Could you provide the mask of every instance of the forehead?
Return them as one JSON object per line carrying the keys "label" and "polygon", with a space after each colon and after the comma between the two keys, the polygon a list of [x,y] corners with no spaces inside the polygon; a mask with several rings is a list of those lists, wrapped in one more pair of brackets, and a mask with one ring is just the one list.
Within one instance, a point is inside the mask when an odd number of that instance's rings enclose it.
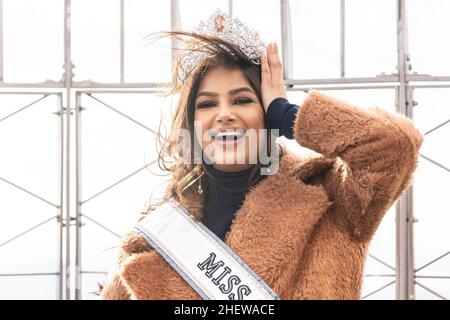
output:
{"label": "forehead", "polygon": [[238,87],[243,87],[247,86],[250,87],[250,84],[245,77],[243,72],[239,69],[226,69],[222,67],[218,67],[208,71],[203,78],[200,83],[199,92],[202,91],[227,92],[231,89]]}

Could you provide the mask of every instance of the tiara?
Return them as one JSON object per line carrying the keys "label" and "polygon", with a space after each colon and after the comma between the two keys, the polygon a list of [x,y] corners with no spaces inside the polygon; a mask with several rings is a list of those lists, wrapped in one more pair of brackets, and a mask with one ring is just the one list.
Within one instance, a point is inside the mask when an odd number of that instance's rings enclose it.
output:
{"label": "tiara", "polygon": [[[227,14],[218,9],[205,21],[201,21],[197,27],[193,31],[193,33],[210,36],[215,36],[227,41],[239,47],[244,54],[255,64],[259,64],[261,55],[265,52],[265,45],[258,32],[252,30],[237,18],[232,18]],[[182,81],[186,80],[190,72],[193,71],[196,65],[212,56],[203,50],[195,50],[200,48],[201,44],[197,43],[189,48],[189,52],[180,58],[180,77]]]}

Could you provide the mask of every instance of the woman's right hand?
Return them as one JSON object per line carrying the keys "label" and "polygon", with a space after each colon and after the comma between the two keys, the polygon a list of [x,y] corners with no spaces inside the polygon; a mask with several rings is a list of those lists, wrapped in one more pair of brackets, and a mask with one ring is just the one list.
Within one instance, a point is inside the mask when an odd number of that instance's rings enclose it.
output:
{"label": "woman's right hand", "polygon": [[262,100],[264,109],[266,113],[271,102],[275,99],[281,97],[287,99],[287,95],[284,84],[283,67],[280,56],[278,51],[278,47],[276,43],[269,43],[266,49],[266,53],[263,54],[261,58],[261,82]]}

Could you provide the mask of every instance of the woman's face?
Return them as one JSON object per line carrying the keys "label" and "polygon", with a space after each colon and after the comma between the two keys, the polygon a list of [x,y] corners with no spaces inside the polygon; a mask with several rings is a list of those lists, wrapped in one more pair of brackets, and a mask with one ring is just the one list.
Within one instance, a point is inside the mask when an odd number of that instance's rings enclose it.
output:
{"label": "woman's face", "polygon": [[246,169],[257,163],[258,152],[265,141],[264,111],[255,92],[240,69],[227,69],[218,67],[208,71],[201,81],[195,101],[195,108],[194,125],[197,138],[204,154],[204,161],[208,161],[220,170],[232,172]]}

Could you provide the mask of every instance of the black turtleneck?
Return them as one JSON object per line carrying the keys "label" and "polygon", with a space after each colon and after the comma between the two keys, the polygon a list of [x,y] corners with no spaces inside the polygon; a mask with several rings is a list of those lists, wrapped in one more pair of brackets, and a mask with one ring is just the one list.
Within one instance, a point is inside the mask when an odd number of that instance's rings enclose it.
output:
{"label": "black turtleneck", "polygon": [[[244,201],[245,196],[250,188],[249,180],[253,167],[240,172],[225,172],[217,169],[210,165],[206,165],[208,186],[205,195],[203,223],[207,227],[220,238],[223,239],[231,224],[235,213],[240,207]],[[265,177],[257,174],[257,179],[262,179]]]}
{"label": "black turtleneck", "polygon": [[[205,195],[203,218],[202,223],[220,238],[224,240],[226,234],[230,228],[236,212],[238,211],[244,201],[246,195],[251,187],[267,177],[260,174],[258,169],[256,179],[252,179],[253,183],[249,185],[249,179],[252,173],[253,167],[237,172],[225,172],[217,169],[210,165],[205,165],[207,184]],[[269,106],[267,114],[267,121],[270,129],[280,129],[280,134],[290,139],[293,137],[293,127],[298,108],[296,105],[290,104],[285,98],[276,98]]]}

